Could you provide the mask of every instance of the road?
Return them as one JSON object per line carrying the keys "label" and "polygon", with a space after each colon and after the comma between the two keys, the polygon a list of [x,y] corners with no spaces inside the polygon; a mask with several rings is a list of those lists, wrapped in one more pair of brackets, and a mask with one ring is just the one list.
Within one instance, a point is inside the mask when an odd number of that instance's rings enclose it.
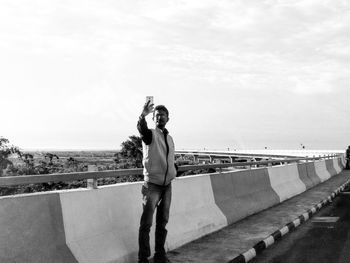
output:
{"label": "road", "polygon": [[342,194],[335,198],[332,204],[324,208],[313,216],[310,220],[306,222],[284,237],[279,241],[265,250],[259,255],[249,262],[254,263],[317,263],[350,263],[350,195]]}

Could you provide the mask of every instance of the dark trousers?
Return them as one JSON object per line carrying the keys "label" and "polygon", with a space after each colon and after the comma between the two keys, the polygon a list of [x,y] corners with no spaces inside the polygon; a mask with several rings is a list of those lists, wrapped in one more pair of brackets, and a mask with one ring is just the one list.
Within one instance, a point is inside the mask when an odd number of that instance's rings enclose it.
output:
{"label": "dark trousers", "polygon": [[170,208],[172,191],[171,183],[166,186],[157,185],[146,181],[142,187],[143,207],[143,211],[140,222],[139,235],[139,253],[138,255],[140,260],[144,260],[148,258],[151,254],[150,245],[150,238],[149,236],[155,210],[157,207],[156,218],[155,243],[155,256],[160,257],[164,257],[166,252],[164,247],[167,234],[166,225],[168,223],[169,217]]}
{"label": "dark trousers", "polygon": [[350,158],[346,158],[346,165],[345,169],[350,169],[350,164],[349,166]]}

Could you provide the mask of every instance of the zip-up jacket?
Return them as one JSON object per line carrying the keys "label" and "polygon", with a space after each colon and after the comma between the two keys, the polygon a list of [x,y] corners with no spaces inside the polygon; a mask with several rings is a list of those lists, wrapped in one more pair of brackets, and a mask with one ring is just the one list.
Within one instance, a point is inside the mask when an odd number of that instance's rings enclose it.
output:
{"label": "zip-up jacket", "polygon": [[144,117],[140,117],[139,121],[137,126],[140,133],[142,139],[143,151],[143,165],[144,167],[143,172],[145,181],[153,183],[159,185],[167,185],[176,177],[175,158],[175,148],[174,143],[172,137],[168,133],[167,129],[162,130],[158,128],[152,129],[148,129],[147,124]]}

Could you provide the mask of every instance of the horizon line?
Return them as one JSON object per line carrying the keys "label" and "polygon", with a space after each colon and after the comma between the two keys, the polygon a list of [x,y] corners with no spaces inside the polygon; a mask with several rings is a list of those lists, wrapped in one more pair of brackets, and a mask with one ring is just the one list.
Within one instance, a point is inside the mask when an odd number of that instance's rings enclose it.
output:
{"label": "horizon line", "polygon": [[[227,148],[219,148],[214,149],[204,148],[196,148],[198,149],[192,148],[179,148],[174,151],[179,151],[183,150],[188,151],[226,151],[230,152],[249,151],[299,151],[303,152],[316,151],[334,151],[332,152],[346,151],[342,149],[290,149],[292,148],[286,149],[233,149],[227,150]],[[81,149],[73,148],[61,148],[63,149],[57,148],[20,148],[21,151],[119,151],[122,149],[120,148],[116,149],[100,148],[79,148]]]}

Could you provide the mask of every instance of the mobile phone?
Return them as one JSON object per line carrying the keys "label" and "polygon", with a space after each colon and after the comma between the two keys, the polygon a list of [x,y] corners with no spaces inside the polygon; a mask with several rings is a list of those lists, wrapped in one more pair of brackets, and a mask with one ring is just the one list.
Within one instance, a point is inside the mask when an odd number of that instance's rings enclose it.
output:
{"label": "mobile phone", "polygon": [[153,104],[154,103],[153,100],[153,96],[146,96],[146,104],[149,100],[150,101],[149,105]]}

